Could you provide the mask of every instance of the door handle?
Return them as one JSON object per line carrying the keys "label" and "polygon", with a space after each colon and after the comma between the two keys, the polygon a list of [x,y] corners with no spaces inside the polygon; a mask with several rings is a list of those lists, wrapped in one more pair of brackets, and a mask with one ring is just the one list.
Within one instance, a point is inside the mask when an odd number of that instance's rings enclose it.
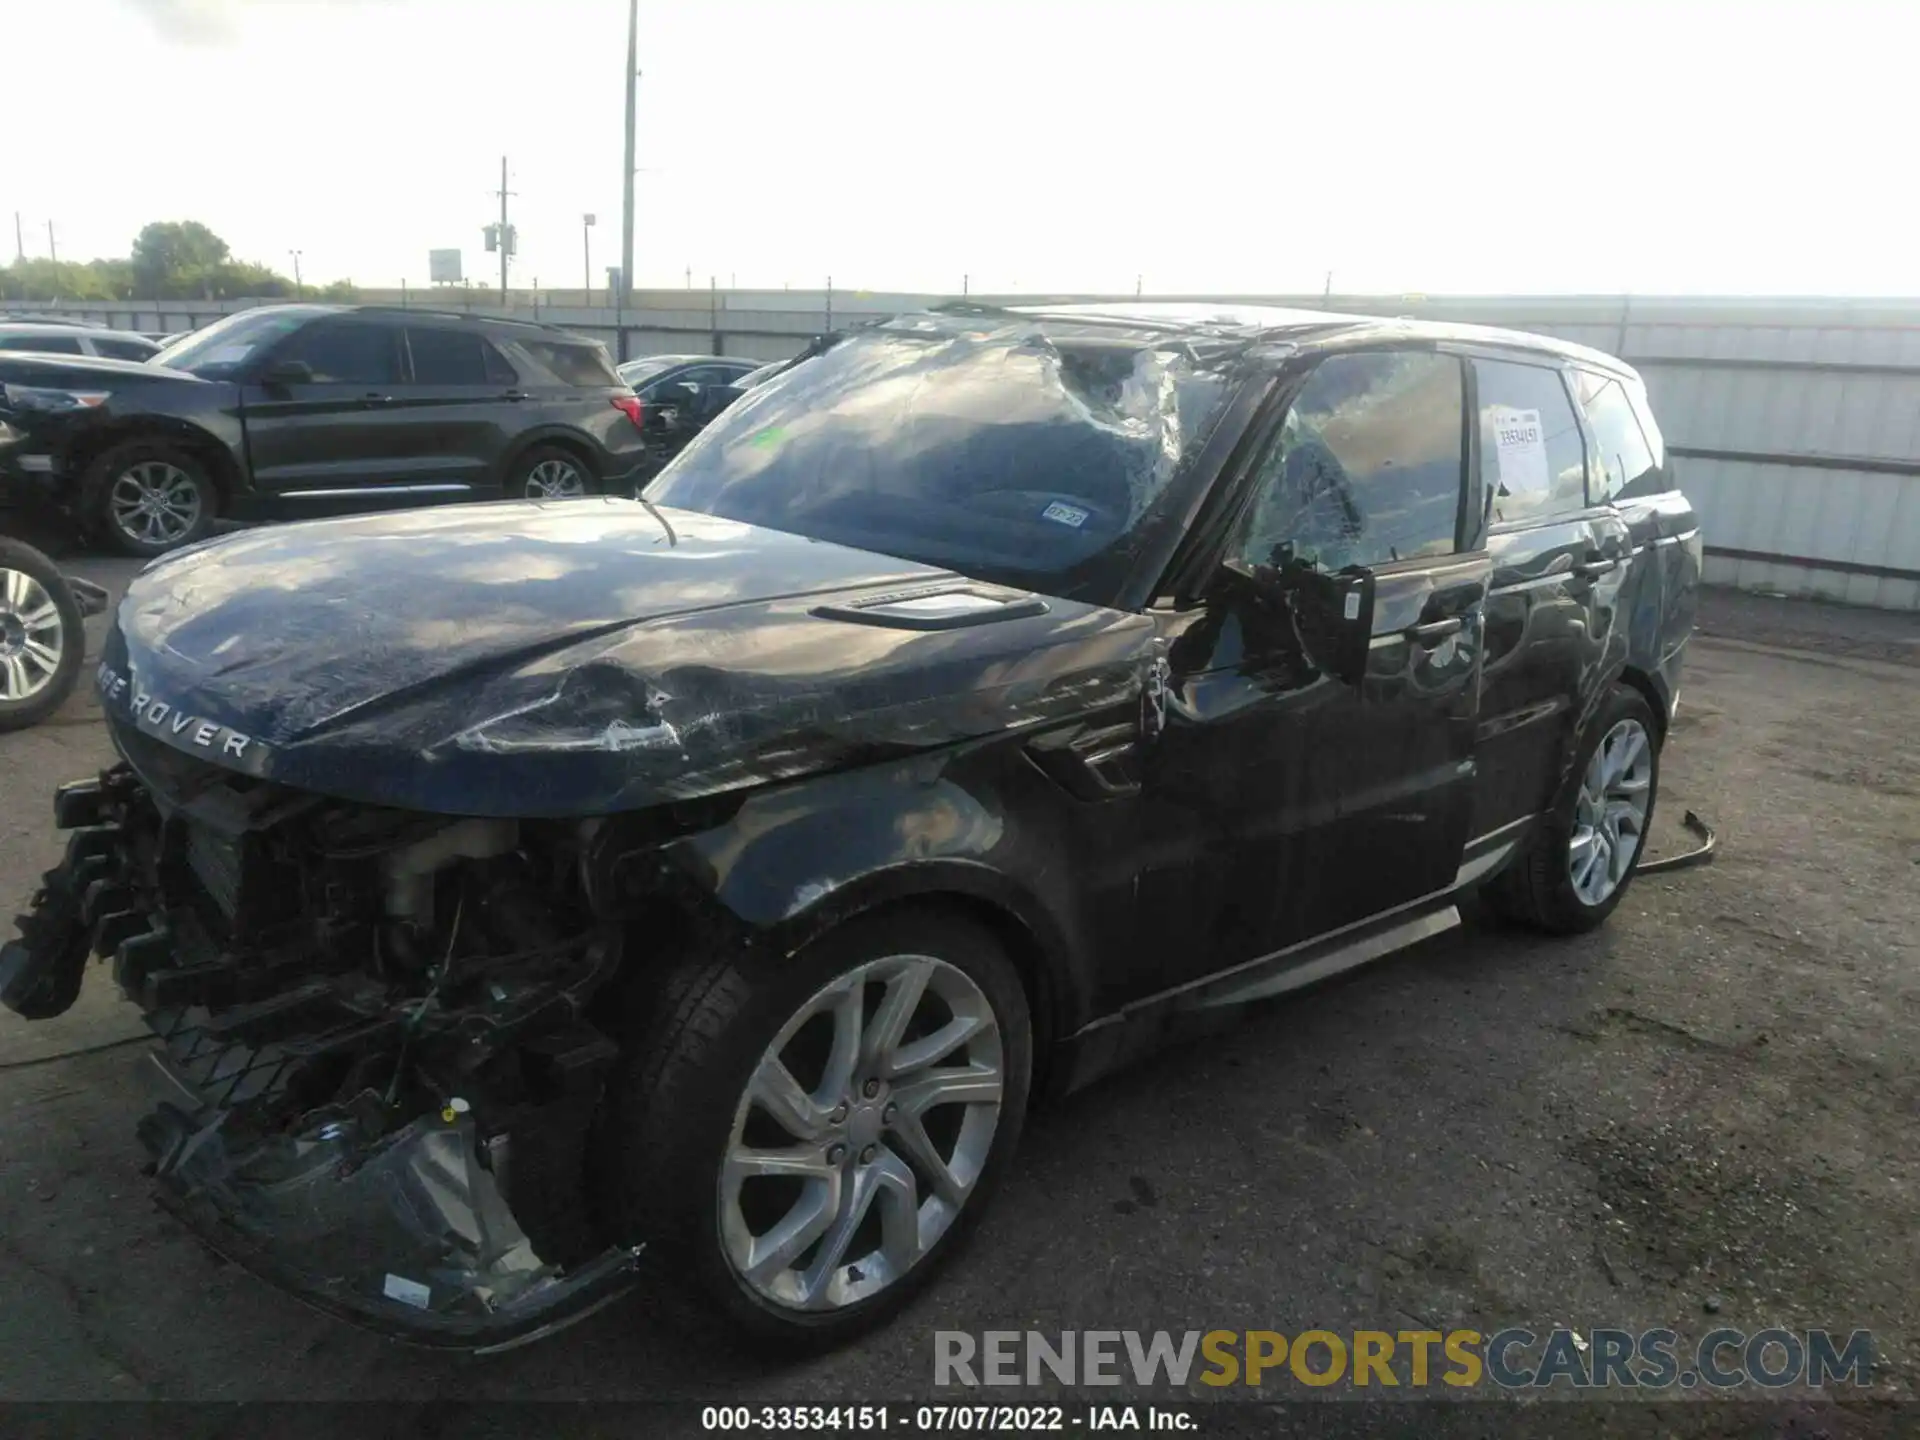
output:
{"label": "door handle", "polygon": [[528,398],[527,393],[517,390],[510,390],[500,394],[497,398],[504,401],[517,402],[523,401]]}
{"label": "door handle", "polygon": [[1619,567],[1620,561],[1616,558],[1595,559],[1577,563],[1573,567],[1573,573],[1579,577],[1593,579],[1609,574]]}
{"label": "door handle", "polygon": [[393,396],[376,392],[370,392],[363,396],[363,403],[375,405],[383,405],[393,403]]}
{"label": "door handle", "polygon": [[1463,620],[1457,616],[1411,627],[1405,633],[1413,641],[1424,646],[1431,646],[1443,639],[1459,632],[1463,629]]}

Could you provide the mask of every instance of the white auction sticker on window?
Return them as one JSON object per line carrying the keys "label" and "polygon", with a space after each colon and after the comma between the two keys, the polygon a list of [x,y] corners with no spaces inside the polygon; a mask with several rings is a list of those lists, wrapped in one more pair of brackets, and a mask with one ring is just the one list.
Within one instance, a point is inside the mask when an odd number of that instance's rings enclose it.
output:
{"label": "white auction sticker on window", "polygon": [[1495,445],[1500,486],[1508,494],[1544,492],[1550,488],[1549,471],[1540,412],[1536,409],[1518,409],[1496,405],[1489,408]]}
{"label": "white auction sticker on window", "polygon": [[1058,500],[1046,506],[1042,513],[1043,518],[1075,528],[1082,528],[1090,515],[1090,511]]}

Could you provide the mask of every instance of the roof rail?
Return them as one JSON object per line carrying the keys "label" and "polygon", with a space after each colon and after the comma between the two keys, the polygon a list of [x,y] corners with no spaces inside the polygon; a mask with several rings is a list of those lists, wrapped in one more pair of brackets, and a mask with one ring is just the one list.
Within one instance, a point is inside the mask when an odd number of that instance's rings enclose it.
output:
{"label": "roof rail", "polygon": [[479,324],[506,324],[559,333],[569,333],[564,328],[548,322],[489,314],[476,314],[466,311],[446,310],[423,307],[367,303],[346,307],[354,311],[417,316],[435,319],[459,320]]}

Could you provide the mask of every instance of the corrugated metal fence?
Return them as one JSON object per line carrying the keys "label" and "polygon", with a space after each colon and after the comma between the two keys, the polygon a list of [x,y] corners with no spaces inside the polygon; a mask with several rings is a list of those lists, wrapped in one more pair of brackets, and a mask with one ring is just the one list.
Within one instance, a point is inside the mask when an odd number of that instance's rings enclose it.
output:
{"label": "corrugated metal fence", "polygon": [[[1494,324],[1555,335],[1622,356],[1642,370],[1686,489],[1703,516],[1710,582],[1896,610],[1920,611],[1920,301],[1578,297],[1205,297],[1174,298],[1250,302]],[[953,297],[805,292],[641,292],[619,312],[576,291],[517,296],[509,313],[567,326],[601,340],[625,357],[660,352],[728,353],[775,360],[796,352],[810,336],[855,316],[909,309]],[[62,309],[149,332],[187,328],[246,302],[171,302]],[[368,296],[390,303],[439,303],[473,292]]]}

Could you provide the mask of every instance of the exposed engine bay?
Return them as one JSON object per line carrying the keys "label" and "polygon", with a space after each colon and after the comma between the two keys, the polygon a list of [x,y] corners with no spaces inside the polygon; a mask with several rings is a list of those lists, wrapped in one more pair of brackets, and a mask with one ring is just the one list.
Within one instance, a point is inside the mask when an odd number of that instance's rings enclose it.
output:
{"label": "exposed engine bay", "polygon": [[139,1127],[163,1204],[214,1246],[326,1308],[408,1337],[483,1349],[526,1341],[582,1316],[619,1293],[639,1251],[605,1244],[585,1202],[585,1142],[618,1047],[586,1018],[589,1004],[621,967],[623,932],[595,913],[589,872],[594,822],[451,819],[340,802],[227,771],[121,732],[122,752],[137,760],[61,790],[55,809],[69,848],[0,960],[0,991],[26,1016],[57,1014],[73,1002],[89,955],[111,956],[115,979],[155,1033],[160,1102]]}

